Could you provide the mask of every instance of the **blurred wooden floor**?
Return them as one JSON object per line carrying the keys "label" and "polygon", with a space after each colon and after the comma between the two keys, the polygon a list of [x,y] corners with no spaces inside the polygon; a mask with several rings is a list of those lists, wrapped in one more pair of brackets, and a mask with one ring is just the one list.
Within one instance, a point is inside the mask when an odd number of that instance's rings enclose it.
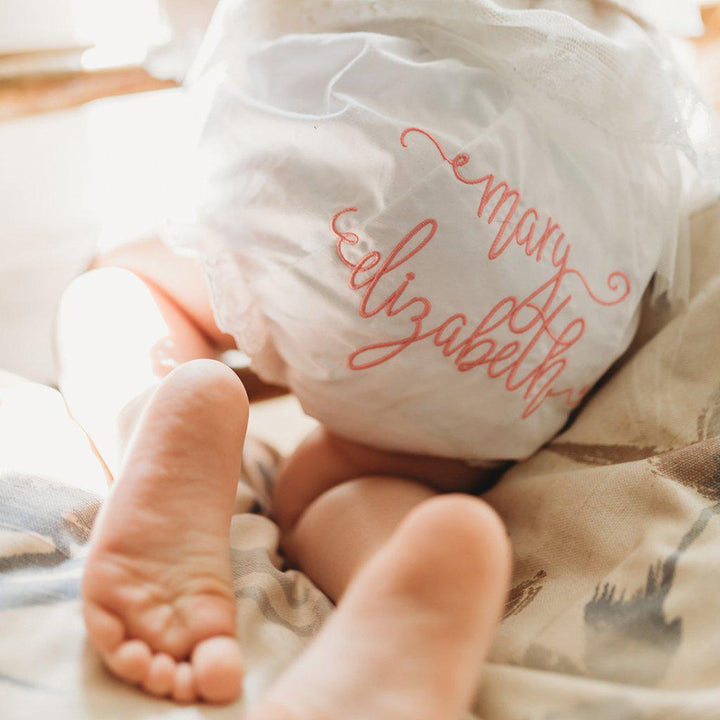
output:
{"label": "blurred wooden floor", "polygon": [[32,73],[15,77],[0,78],[0,121],[36,114],[71,108],[99,98],[157,90],[170,87],[176,87],[176,83],[155,78],[141,67],[121,67],[94,71],[58,71],[47,73]]}
{"label": "blurred wooden floor", "polygon": [[[71,70],[42,73],[36,71],[16,77],[0,77],[0,121],[29,115],[74,107],[98,98],[160,89],[174,86],[173,82],[156,79],[141,67],[121,67],[95,71]],[[707,31],[703,38],[696,40],[701,72],[706,91],[716,106],[720,109],[720,2],[707,7],[702,11]],[[11,56],[0,56],[0,66],[3,60],[14,60]],[[26,53],[30,59],[41,54]]]}

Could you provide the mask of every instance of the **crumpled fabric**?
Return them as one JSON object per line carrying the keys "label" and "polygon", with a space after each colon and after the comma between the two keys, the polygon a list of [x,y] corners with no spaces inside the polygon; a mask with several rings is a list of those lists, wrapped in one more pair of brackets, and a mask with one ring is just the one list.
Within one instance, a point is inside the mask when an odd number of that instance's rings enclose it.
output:
{"label": "crumpled fabric", "polygon": [[193,73],[194,99],[202,121],[189,203],[163,234],[173,247],[201,258],[209,276],[218,324],[234,336],[264,380],[289,385],[307,412],[340,435],[380,448],[464,459],[472,463],[528,457],[561,429],[572,411],[627,348],[637,330],[641,301],[652,282],[655,297],[675,301],[687,292],[687,221],[714,182],[714,115],[684,79],[662,37],[652,27],[608,3],[465,0],[306,0],[297,2],[229,0],[220,4]]}

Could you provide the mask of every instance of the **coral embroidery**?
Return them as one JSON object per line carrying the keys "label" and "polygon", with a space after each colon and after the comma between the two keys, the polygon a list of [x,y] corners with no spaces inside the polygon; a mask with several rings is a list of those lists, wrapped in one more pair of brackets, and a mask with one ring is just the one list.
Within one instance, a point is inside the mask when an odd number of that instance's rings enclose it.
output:
{"label": "coral embroidery", "polygon": [[[418,128],[408,128],[401,134],[401,146],[408,148],[407,137],[412,133],[417,133],[427,138],[434,144],[444,161],[452,167],[455,178],[465,185],[486,185],[478,208],[477,217],[482,219],[491,198],[502,189],[502,193],[487,221],[488,225],[494,222],[502,206],[512,197],[513,201],[489,250],[488,256],[491,261],[500,256],[514,240],[520,246],[525,245],[525,252],[528,257],[535,255],[536,262],[541,262],[543,252],[552,237],[560,228],[551,217],[547,220],[545,231],[535,244],[531,244],[535,234],[536,222],[540,219],[537,209],[531,208],[523,215],[512,233],[506,235],[522,199],[518,190],[511,190],[507,182],[501,182],[494,186],[495,176],[490,174],[474,179],[466,178],[458,170],[469,163],[470,157],[465,153],[461,153],[450,159],[435,138],[429,133]],[[568,266],[570,247],[568,242],[561,261],[565,266],[565,274],[575,274],[580,279],[589,295],[596,303],[607,306],[613,306],[621,302],[630,294],[631,288],[629,279],[624,272],[612,272],[607,280],[608,287],[612,292],[621,291],[618,296],[610,300],[603,300],[592,291],[586,278],[581,272]],[[560,231],[552,253],[553,264],[556,264],[558,252],[566,235]],[[531,227],[525,236],[520,237],[526,218],[534,216]]]}
{"label": "coral embroidery", "polygon": [[[384,313],[388,317],[405,315],[410,329],[405,337],[361,347],[347,358],[351,370],[365,370],[389,361],[417,342],[432,340],[446,358],[453,358],[457,370],[464,373],[483,366],[491,379],[505,377],[505,388],[511,392],[521,392],[526,405],[522,418],[530,417],[549,398],[562,396],[569,407],[577,405],[589,389],[559,388],[555,387],[569,362],[567,352],[584,337],[587,323],[584,317],[573,318],[563,326],[559,317],[572,300],[572,294],[558,298],[564,280],[571,276],[578,278],[591,299],[600,306],[611,307],[621,302],[630,294],[630,281],[625,273],[613,272],[606,283],[615,297],[604,298],[594,292],[585,276],[569,264],[571,247],[560,227],[549,217],[541,236],[535,236],[541,215],[535,207],[527,210],[515,225],[514,220],[522,201],[521,193],[504,182],[496,183],[492,173],[476,179],[465,177],[459,170],[471,160],[466,153],[450,158],[431,134],[417,128],[409,128],[401,135],[401,145],[407,149],[407,136],[417,132],[430,140],[461,183],[471,186],[485,185],[477,212],[478,219],[484,219],[492,200],[497,199],[487,218],[488,225],[494,223],[504,210],[499,229],[488,251],[489,261],[495,261],[514,243],[523,249],[526,255],[539,263],[548,252],[553,275],[525,298],[510,296],[502,299],[470,330],[471,322],[466,314],[457,311],[435,327],[428,319],[432,311],[431,299],[420,295],[405,299],[416,273],[402,271],[402,266],[432,242],[439,230],[437,219],[427,218],[411,229],[386,256],[374,249],[355,261],[348,258],[345,248],[359,244],[358,234],[339,230],[339,222],[345,215],[359,211],[356,207],[344,208],[333,217],[331,225],[339,258],[350,270],[349,287],[363,293],[358,313],[365,319]],[[550,348],[539,362],[533,362],[530,356],[543,338]],[[387,290],[388,282],[396,288],[384,297],[381,283]],[[499,337],[509,333],[518,339],[507,342]]]}

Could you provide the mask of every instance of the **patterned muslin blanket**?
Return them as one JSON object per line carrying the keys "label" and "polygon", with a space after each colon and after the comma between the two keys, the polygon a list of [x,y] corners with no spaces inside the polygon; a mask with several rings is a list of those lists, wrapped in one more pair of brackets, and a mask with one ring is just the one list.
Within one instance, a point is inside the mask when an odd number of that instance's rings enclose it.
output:
{"label": "patterned muslin blanket", "polygon": [[[535,456],[511,469],[486,497],[505,518],[515,549],[515,572],[499,634],[479,689],[473,717],[485,720],[720,720],[720,245],[720,203],[693,219],[691,298],[688,308],[670,318],[650,310],[633,348],[564,432]],[[150,698],[110,678],[86,644],[77,596],[88,534],[105,490],[105,477],[81,430],[69,418],[56,391],[0,374],[0,716],[1,720],[218,719],[242,717],[243,702],[230,707],[179,706]],[[299,572],[285,571],[277,551],[278,530],[265,516],[266,503],[240,483],[232,532],[234,582],[240,620],[239,633],[248,664],[245,705],[253,704],[276,674],[301,651],[333,609],[329,601]],[[245,472],[269,484],[277,456],[259,444],[249,449]]]}

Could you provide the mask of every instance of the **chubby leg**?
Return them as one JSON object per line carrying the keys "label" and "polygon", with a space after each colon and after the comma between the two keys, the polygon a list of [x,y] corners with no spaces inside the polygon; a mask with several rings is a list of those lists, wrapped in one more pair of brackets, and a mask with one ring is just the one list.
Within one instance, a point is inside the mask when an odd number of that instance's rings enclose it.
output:
{"label": "chubby leg", "polygon": [[109,498],[95,526],[83,584],[84,614],[90,640],[115,675],[158,696],[170,696],[179,701],[192,701],[200,698],[214,702],[229,702],[240,694],[243,667],[235,637],[236,609],[231,583],[229,532],[248,414],[247,398],[241,383],[232,371],[213,360],[195,360],[176,369],[158,386],[145,408]]}
{"label": "chubby leg", "polygon": [[57,348],[62,390],[71,413],[81,423],[116,483],[95,526],[83,584],[84,613],[90,640],[114,674],[157,695],[170,695],[179,700],[206,699],[219,702],[231,700],[239,693],[242,671],[235,638],[235,606],[230,582],[229,529],[247,417],[247,399],[241,383],[229,369],[210,359],[232,343],[214,324],[207,285],[199,264],[176,256],[155,239],[127,245],[94,261],[95,269],[73,281],[63,296],[57,319]]}
{"label": "chubby leg", "polygon": [[195,261],[175,255],[158,240],[147,240],[123,246],[110,254],[95,259],[95,269],[75,279],[66,290],[60,304],[56,325],[56,349],[61,389],[71,413],[85,430],[112,477],[118,472],[125,442],[144,403],[163,377],[182,363],[198,358],[215,358],[233,342],[213,324],[209,290],[201,266]]}
{"label": "chubby leg", "polygon": [[[289,531],[285,543],[290,555],[340,606],[305,654],[277,682],[250,720],[324,720],[332,718],[387,720],[457,720],[468,707],[498,622],[509,579],[510,552],[502,522],[484,502],[468,495],[450,494],[439,495],[422,482],[376,475],[339,483],[313,500]],[[406,469],[419,468],[415,474],[426,472],[415,458],[406,458]],[[463,467],[446,466],[448,477],[457,472],[456,483],[463,479]],[[356,464],[362,464],[363,448],[350,449]],[[373,468],[379,457],[374,450],[366,457]],[[390,456],[389,464],[396,468],[404,462],[397,456]],[[291,478],[284,476],[285,489],[291,488]]]}

